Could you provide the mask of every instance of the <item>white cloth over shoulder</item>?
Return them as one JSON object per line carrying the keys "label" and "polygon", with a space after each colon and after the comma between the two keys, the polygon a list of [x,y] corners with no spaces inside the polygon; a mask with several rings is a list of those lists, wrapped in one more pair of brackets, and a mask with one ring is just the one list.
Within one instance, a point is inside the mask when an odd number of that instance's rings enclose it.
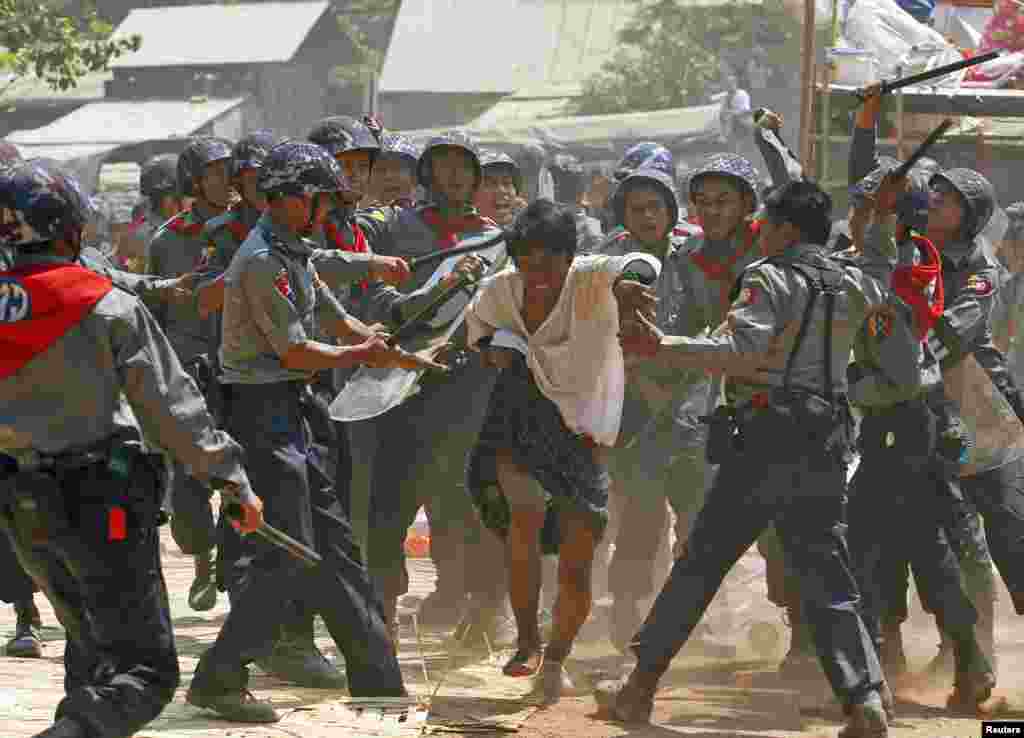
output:
{"label": "white cloth over shoulder", "polygon": [[619,325],[618,306],[612,292],[613,281],[629,263],[640,260],[650,264],[659,275],[662,264],[654,257],[640,252],[620,256],[582,256],[574,259],[555,307],[534,334],[529,335],[522,317],[524,287],[521,274],[514,270],[506,270],[490,278],[482,285],[466,314],[468,345],[475,346],[481,339],[502,331],[502,345],[515,345],[508,334],[517,334],[525,343],[527,364],[541,393],[557,405],[568,428],[576,433],[589,435],[598,445],[609,446],[615,445],[621,420],[625,383],[624,361],[618,338]]}

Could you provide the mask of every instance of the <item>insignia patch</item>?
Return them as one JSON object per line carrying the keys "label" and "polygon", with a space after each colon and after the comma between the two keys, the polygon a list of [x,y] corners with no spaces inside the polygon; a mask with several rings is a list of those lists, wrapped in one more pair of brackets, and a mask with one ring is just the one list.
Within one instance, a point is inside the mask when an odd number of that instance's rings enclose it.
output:
{"label": "insignia patch", "polygon": [[877,312],[870,317],[868,321],[868,330],[871,338],[884,339],[892,335],[893,327],[892,320],[892,316],[882,312]]}
{"label": "insignia patch", "polygon": [[21,283],[12,279],[0,280],[0,323],[12,323],[27,319],[30,313],[30,298],[28,292]]}
{"label": "insignia patch", "polygon": [[990,279],[980,275],[971,275],[966,282],[965,289],[969,290],[982,297],[989,295],[993,292],[994,287]]}
{"label": "insignia patch", "polygon": [[293,292],[290,283],[288,273],[286,269],[281,269],[275,278],[274,282],[274,286],[283,297],[290,300],[293,298]]}

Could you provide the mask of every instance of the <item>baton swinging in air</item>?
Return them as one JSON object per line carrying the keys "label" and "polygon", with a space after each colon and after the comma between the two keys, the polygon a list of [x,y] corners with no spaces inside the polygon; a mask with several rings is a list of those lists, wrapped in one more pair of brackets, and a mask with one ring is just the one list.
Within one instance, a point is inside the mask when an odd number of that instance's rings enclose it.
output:
{"label": "baton swinging in air", "polygon": [[[1002,53],[998,51],[992,51],[987,53],[942,66],[929,70],[893,80],[881,81],[879,94],[884,95],[898,89],[934,79],[999,58]],[[865,87],[856,91],[855,95],[863,101],[868,97]]]}

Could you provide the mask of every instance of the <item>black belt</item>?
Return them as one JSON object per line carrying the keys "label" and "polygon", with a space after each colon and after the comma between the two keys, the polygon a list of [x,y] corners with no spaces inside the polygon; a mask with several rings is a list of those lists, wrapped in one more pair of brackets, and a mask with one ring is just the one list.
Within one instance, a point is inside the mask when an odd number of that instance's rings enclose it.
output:
{"label": "black belt", "polygon": [[41,453],[33,449],[9,450],[4,452],[15,460],[18,471],[55,471],[82,468],[100,463],[109,462],[112,443],[112,439],[108,438],[86,448],[66,451],[54,454]]}

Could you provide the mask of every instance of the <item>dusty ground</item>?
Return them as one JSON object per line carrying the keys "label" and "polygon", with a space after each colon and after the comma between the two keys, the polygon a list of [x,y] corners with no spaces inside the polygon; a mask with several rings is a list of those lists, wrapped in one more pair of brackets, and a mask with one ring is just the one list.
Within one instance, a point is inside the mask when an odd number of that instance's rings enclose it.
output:
{"label": "dusty ground", "polygon": [[[137,738],[172,738],[298,736],[304,738],[406,736],[437,732],[457,720],[448,735],[495,734],[496,719],[525,738],[559,738],[584,735],[588,738],[697,736],[708,738],[743,736],[816,738],[837,735],[839,717],[823,698],[784,689],[773,674],[774,660],[754,660],[749,651],[730,661],[710,661],[684,651],[659,694],[653,726],[637,729],[596,721],[591,698],[564,699],[557,707],[539,711],[520,699],[528,686],[525,680],[504,678],[498,669],[503,653],[448,672],[426,720],[409,705],[373,706],[365,710],[334,693],[291,688],[262,675],[251,685],[258,696],[270,698],[288,713],[278,725],[254,728],[225,723],[184,704],[184,688],[159,720],[138,734]],[[63,635],[43,597],[37,597],[44,616],[45,658],[39,662],[0,657],[0,738],[27,738],[46,728],[61,694]],[[215,611],[200,614],[190,611],[185,600],[191,577],[191,561],[179,555],[165,530],[165,565],[185,686],[200,654],[215,636],[228,606],[223,596]],[[976,738],[981,735],[979,719],[953,719],[943,714],[944,690],[925,694],[901,693],[899,701],[899,719],[891,734],[894,738]],[[1000,604],[1000,695],[1021,709],[1003,717],[1024,719],[1024,634],[1024,621],[1016,618],[1006,598]],[[422,633],[422,645],[430,681],[425,680],[412,627],[405,628],[400,656],[411,692],[428,699],[446,668],[443,634]],[[600,621],[589,628],[594,638],[577,649],[572,671],[581,682],[601,674],[617,675],[626,666],[602,637]],[[933,654],[936,639],[928,619],[919,613],[907,638],[911,659],[920,666]],[[424,561],[412,562],[413,594],[425,595],[432,587],[433,573]],[[14,617],[9,607],[0,607],[0,637],[4,642],[13,633]],[[338,655],[322,626],[318,632],[320,646],[330,658]]]}

